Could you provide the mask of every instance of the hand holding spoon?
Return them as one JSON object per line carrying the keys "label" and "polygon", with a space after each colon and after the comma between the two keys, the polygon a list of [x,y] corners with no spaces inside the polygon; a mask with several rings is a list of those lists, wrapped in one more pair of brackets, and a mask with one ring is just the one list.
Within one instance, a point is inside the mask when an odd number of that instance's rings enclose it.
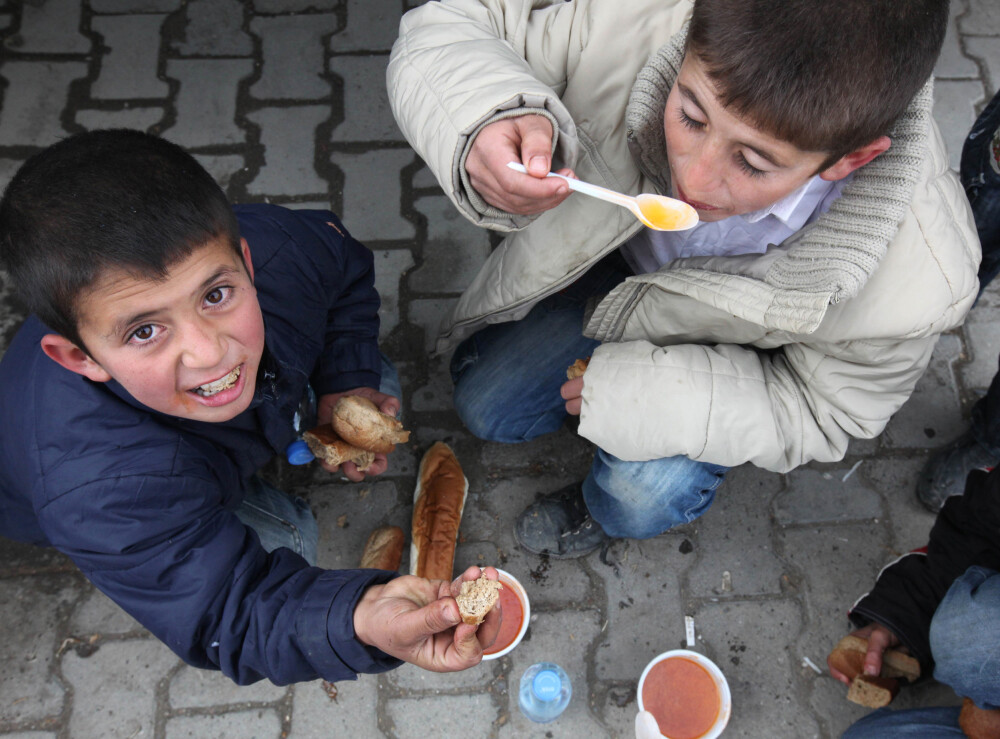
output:
{"label": "hand holding spoon", "polygon": [[[690,229],[699,223],[699,219],[696,210],[688,204],[680,200],[658,195],[646,193],[633,197],[595,185],[550,172],[545,176],[563,179],[572,190],[627,208],[645,225],[650,228],[663,231],[677,231]],[[506,165],[511,169],[523,173],[527,172],[524,166],[516,162],[510,162]]]}

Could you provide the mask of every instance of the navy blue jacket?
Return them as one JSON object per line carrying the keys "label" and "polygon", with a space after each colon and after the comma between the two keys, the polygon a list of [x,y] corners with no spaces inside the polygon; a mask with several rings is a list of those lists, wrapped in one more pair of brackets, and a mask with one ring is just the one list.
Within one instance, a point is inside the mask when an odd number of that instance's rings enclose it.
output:
{"label": "navy blue jacket", "polygon": [[266,677],[278,684],[321,678],[334,681],[397,667],[400,662],[354,640],[353,610],[365,587],[391,578],[388,573],[371,570],[330,571],[311,566],[287,548],[266,554],[253,531],[245,527],[233,512],[243,499],[248,478],[294,439],[292,416],[310,380],[317,394],[379,384],[378,307],[372,253],[349,236],[332,212],[292,211],[274,206],[236,206],[241,233],[250,246],[258,296],[265,322],[266,346],[252,406],[231,422],[215,424],[180,419],[153,411],[136,401],[117,382],[97,383],[64,369],[43,354],[38,341],[48,330],[35,316],[26,321],[0,363],[0,535],[56,548],[68,555],[91,581],[191,665],[219,669],[241,685]]}

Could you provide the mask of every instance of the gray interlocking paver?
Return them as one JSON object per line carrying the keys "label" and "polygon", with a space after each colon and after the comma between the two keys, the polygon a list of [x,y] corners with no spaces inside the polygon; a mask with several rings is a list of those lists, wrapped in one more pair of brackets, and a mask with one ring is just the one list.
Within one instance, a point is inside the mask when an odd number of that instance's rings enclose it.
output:
{"label": "gray interlocking paver", "polygon": [[137,15],[99,16],[92,19],[92,30],[102,37],[102,43],[111,50],[103,57],[100,73],[91,87],[91,95],[97,99],[160,98],[165,97],[169,91],[167,83],[157,77],[157,60],[158,44],[136,43],[135,39],[156,39],[166,15]]}
{"label": "gray interlocking paver", "polygon": [[332,686],[321,681],[315,681],[294,686],[294,708],[291,715],[292,730],[289,739],[311,739],[315,737],[341,737],[359,739],[378,736],[376,729],[379,696],[378,683],[382,676],[362,675],[355,681],[341,681]]}
{"label": "gray interlocking paver", "polygon": [[228,190],[232,178],[245,169],[245,158],[241,155],[211,155],[195,154],[195,157],[204,168],[211,174],[224,190]]}
{"label": "gray interlocking paver", "polygon": [[940,79],[935,82],[934,103],[934,117],[942,131],[942,136],[946,144],[952,169],[958,171],[961,149],[965,136],[975,120],[979,103],[987,99],[982,82],[978,80],[960,80]]}
{"label": "gray interlocking paver", "polygon": [[89,585],[77,606],[69,623],[70,632],[78,638],[85,638],[89,635],[97,634],[105,636],[111,634],[149,633],[138,622],[100,591]]}
{"label": "gray interlocking paver", "polygon": [[87,130],[94,130],[108,128],[131,128],[146,131],[163,120],[166,111],[161,107],[132,107],[119,110],[109,110],[89,109],[81,110],[75,114],[75,123]]}
{"label": "gray interlocking paver", "polygon": [[171,48],[182,56],[249,56],[253,50],[253,38],[242,29],[246,6],[238,0],[192,0],[184,6],[185,14],[185,21],[182,39],[172,43]]}
{"label": "gray interlocking paver", "polygon": [[342,202],[340,213],[354,236],[363,241],[400,240],[412,240],[416,234],[416,226],[402,215],[400,205],[402,197],[401,170],[414,162],[414,153],[408,149],[373,149],[363,153],[335,152],[331,157],[331,162],[343,173],[344,183],[339,195]]}
{"label": "gray interlocking paver", "polygon": [[239,82],[254,73],[254,62],[249,59],[209,59],[187,60],[173,59],[166,64],[166,77],[179,81],[179,88],[176,98],[177,121],[162,132],[164,136],[185,147],[192,148],[243,143],[248,133],[236,122],[236,107]]}
{"label": "gray interlocking paver", "polygon": [[284,99],[311,100],[325,98],[331,94],[330,83],[323,78],[325,72],[321,39],[335,30],[339,22],[337,16],[332,14],[303,14],[267,18],[257,17],[250,24],[251,31],[260,38],[262,46],[262,76],[249,89],[254,99],[267,100]]}
{"label": "gray interlocking paver", "polygon": [[941,53],[934,67],[934,75],[939,78],[971,78],[978,77],[979,73],[977,65],[965,55],[962,49],[956,18],[964,12],[964,2],[950,2],[950,11],[951,21],[949,22]]}
{"label": "gray interlocking paver", "polygon": [[488,735],[491,726],[500,720],[499,712],[488,694],[476,693],[468,696],[436,695],[430,699],[426,697],[400,698],[389,700],[386,706],[385,724],[394,726],[395,730],[389,735],[403,739],[425,739],[429,736],[433,737],[454,736],[460,735],[472,726],[483,736]]}
{"label": "gray interlocking paver", "polygon": [[476,227],[460,215],[448,199],[443,196],[421,197],[414,202],[415,209],[427,218],[427,237],[422,254],[422,265],[408,276],[407,283],[411,290],[421,293],[460,293],[472,280],[490,250],[489,238],[483,230]]}
{"label": "gray interlocking paver", "polygon": [[988,0],[983,1],[969,0],[967,13],[959,19],[959,28],[962,33],[972,36],[1000,36],[1000,7]]}
{"label": "gray interlocking paver", "polygon": [[5,61],[0,68],[0,76],[9,83],[3,94],[3,107],[0,111],[0,146],[47,146],[68,135],[68,131],[62,125],[60,116],[65,105],[69,86],[74,81],[87,75],[86,64],[76,62],[18,61]]}
{"label": "gray interlocking paver", "polygon": [[382,299],[379,311],[380,325],[380,338],[386,338],[398,324],[400,319],[400,307],[399,303],[400,281],[415,264],[412,252],[408,249],[384,249],[374,250],[375,264],[375,285]]}
{"label": "gray interlocking paver", "polygon": [[1000,37],[971,37],[966,40],[966,47],[970,56],[982,64],[986,72],[984,82],[988,91],[994,92],[1000,88]]}
{"label": "gray interlocking paver", "polygon": [[82,14],[80,0],[50,0],[44,3],[24,3],[18,33],[4,40],[4,48],[23,53],[35,53],[82,54],[88,53],[92,46],[91,40],[80,31],[80,26]]}
{"label": "gray interlocking paver", "polygon": [[254,11],[259,14],[298,13],[305,11],[328,11],[335,10],[342,6],[344,0],[251,0]]}
{"label": "gray interlocking paver", "polygon": [[172,709],[200,708],[232,704],[261,703],[273,703],[283,699],[290,688],[275,685],[265,680],[246,686],[239,686],[220,672],[204,670],[185,665],[170,678],[168,690],[169,696],[169,703]]}
{"label": "gray interlocking paver", "polygon": [[327,192],[327,182],[320,177],[315,168],[315,145],[310,135],[289,136],[288,132],[293,130],[311,132],[329,117],[329,108],[322,106],[298,106],[290,108],[267,108],[248,114],[247,119],[260,127],[260,140],[264,147],[264,164],[257,175],[248,185],[248,191],[253,194],[276,196],[289,196]]}
{"label": "gray interlocking paver", "polygon": [[409,321],[422,328],[424,332],[424,346],[427,351],[431,351],[436,341],[438,328],[442,320],[452,308],[458,299],[416,299],[410,301],[408,313]]}
{"label": "gray interlocking paver", "polygon": [[876,518],[882,513],[881,499],[875,491],[868,487],[863,477],[852,473],[853,465],[843,464],[827,465],[820,469],[803,469],[789,481],[788,488],[774,500],[775,520],[781,524],[802,524]]}
{"label": "gray interlocking paver", "polygon": [[156,13],[165,13],[174,11],[182,6],[183,0],[90,0],[89,6],[95,13],[118,14],[131,13],[135,14]]}
{"label": "gray interlocking paver", "polygon": [[334,127],[331,139],[335,142],[358,141],[398,141],[400,135],[390,109],[385,84],[385,76],[388,54],[369,56],[341,56],[330,58],[329,71],[342,82],[345,119]]}
{"label": "gray interlocking paver", "polygon": [[394,42],[398,32],[400,13],[400,5],[398,0],[346,0],[346,12],[347,20],[346,27],[330,38],[329,49],[335,53],[365,51],[389,50]]}
{"label": "gray interlocking paver", "polygon": [[251,710],[227,713],[219,715],[201,715],[172,717],[166,724],[165,739],[199,739],[205,737],[216,739],[284,739],[280,714],[275,709],[256,708]]}

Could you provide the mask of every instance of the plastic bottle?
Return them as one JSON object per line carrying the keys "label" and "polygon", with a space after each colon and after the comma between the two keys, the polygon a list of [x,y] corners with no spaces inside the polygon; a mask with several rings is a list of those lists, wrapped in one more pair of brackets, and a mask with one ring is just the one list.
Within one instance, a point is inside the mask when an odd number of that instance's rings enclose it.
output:
{"label": "plastic bottle", "polygon": [[286,456],[289,463],[293,465],[300,465],[307,464],[315,459],[306,442],[301,438],[303,433],[316,425],[316,415],[317,403],[315,394],[311,387],[307,386],[306,391],[293,417],[293,424],[297,438],[286,447]]}
{"label": "plastic bottle", "polygon": [[572,689],[569,677],[563,668],[553,663],[541,662],[530,666],[523,675],[520,682],[519,697],[519,707],[523,714],[532,721],[538,723],[547,723],[555,720],[564,711],[571,699]]}

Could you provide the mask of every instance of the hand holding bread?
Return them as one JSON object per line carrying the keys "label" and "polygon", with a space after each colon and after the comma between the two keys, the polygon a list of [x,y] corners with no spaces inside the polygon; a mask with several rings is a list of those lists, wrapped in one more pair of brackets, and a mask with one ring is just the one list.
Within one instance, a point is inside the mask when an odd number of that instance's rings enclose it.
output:
{"label": "hand holding bread", "polygon": [[873,623],[844,637],[828,655],[827,662],[832,676],[849,686],[848,700],[872,708],[884,707],[890,703],[898,692],[900,678],[912,682],[920,676],[920,666],[917,660],[897,647],[899,640],[892,632],[879,624]]}
{"label": "hand holding bread", "polygon": [[399,399],[366,387],[361,387],[340,393],[323,395],[319,398],[318,417],[320,425],[303,434],[303,438],[328,472],[339,471],[352,481],[362,481],[366,475],[379,475],[388,468],[387,454],[393,450],[395,444],[407,442],[409,436],[395,416],[399,409]]}
{"label": "hand holding bread", "polygon": [[567,413],[574,415],[579,415],[582,408],[582,395],[584,384],[583,378],[590,360],[589,358],[575,360],[573,364],[568,367],[566,373],[568,381],[561,386],[560,393],[562,398],[566,401],[565,406]]}

